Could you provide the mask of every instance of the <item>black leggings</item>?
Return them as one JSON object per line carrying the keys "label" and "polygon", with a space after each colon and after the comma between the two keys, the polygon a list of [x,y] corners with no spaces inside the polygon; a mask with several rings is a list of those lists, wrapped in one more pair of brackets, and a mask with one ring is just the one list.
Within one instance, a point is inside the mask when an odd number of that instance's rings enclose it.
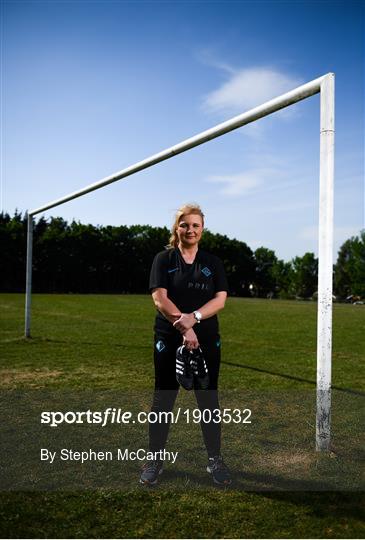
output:
{"label": "black leggings", "polygon": [[[217,417],[213,410],[219,409],[218,392],[217,388],[220,363],[220,336],[216,334],[205,339],[199,338],[199,342],[208,367],[209,377],[209,386],[207,390],[194,390],[198,406],[201,411],[207,409],[211,411],[211,419],[208,423],[201,421],[201,427],[205,444],[209,458],[220,454],[221,438],[221,427],[220,422],[213,422]],[[175,371],[176,350],[182,343],[181,335],[177,334],[172,336],[155,335],[154,354],[155,378],[155,388],[151,412],[172,412],[179,389]],[[149,424],[149,451],[156,452],[165,448],[170,425],[169,421]]]}

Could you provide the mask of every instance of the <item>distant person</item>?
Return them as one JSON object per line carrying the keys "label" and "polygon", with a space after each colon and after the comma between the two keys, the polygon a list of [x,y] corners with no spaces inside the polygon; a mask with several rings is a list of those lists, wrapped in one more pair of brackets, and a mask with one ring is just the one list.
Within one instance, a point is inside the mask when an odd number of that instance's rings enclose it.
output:
{"label": "distant person", "polygon": [[[151,269],[149,286],[157,312],[155,323],[154,359],[155,371],[155,387],[152,409],[155,413],[172,411],[179,388],[175,370],[177,348],[183,344],[188,351],[201,350],[208,369],[209,385],[206,390],[198,389],[194,382],[194,389],[199,409],[203,410],[208,409],[211,413],[210,421],[200,423],[208,456],[207,471],[212,474],[213,482],[220,485],[227,485],[231,483],[230,473],[221,456],[221,423],[211,421],[217,419],[218,399],[218,381],[221,352],[217,313],[224,308],[228,289],[226,276],[221,260],[217,257],[199,249],[199,242],[202,236],[204,225],[204,215],[198,205],[188,204],[181,207],[176,214],[168,248],[156,255]],[[149,451],[160,455],[166,444],[169,428],[169,422],[149,424]],[[157,483],[158,477],[162,472],[163,463],[161,459],[145,462],[140,478],[142,484],[153,485]]]}

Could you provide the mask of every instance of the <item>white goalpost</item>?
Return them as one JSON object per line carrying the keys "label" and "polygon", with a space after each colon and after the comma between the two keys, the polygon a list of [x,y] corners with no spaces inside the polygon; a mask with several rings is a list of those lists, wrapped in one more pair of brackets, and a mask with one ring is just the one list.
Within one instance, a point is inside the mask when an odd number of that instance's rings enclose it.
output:
{"label": "white goalpost", "polygon": [[317,349],[317,401],[316,424],[316,450],[321,451],[330,451],[331,378],[332,336],[332,284],[333,262],[333,219],[334,163],[334,73],[328,73],[246,112],[186,140],[86,187],[28,212],[25,319],[25,337],[29,338],[31,334],[32,249],[33,243],[33,217],[38,214],[114,182],[122,179],[225,134],[320,92],[320,163],[319,186],[319,233],[318,256],[319,260],[318,279]]}

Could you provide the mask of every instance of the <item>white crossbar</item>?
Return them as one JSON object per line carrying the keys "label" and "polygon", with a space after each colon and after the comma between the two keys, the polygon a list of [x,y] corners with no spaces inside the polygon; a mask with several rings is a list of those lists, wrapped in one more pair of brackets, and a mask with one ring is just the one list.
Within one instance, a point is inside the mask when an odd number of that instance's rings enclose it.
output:
{"label": "white crossbar", "polygon": [[318,313],[317,340],[317,406],[316,429],[316,450],[328,451],[330,447],[331,378],[332,338],[332,275],[333,253],[333,198],[334,166],[334,73],[329,73],[291,91],[173,146],[86,187],[28,212],[28,225],[25,322],[25,336],[30,338],[32,265],[32,244],[33,216],[122,179],[225,134],[320,92],[321,96],[320,104],[321,114],[320,137],[320,185],[319,230]]}

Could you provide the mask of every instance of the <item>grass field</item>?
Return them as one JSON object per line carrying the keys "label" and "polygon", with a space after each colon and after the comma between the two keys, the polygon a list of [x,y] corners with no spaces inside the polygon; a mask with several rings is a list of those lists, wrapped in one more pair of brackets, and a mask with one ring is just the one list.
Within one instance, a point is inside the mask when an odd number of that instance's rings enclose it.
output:
{"label": "grass field", "polygon": [[[221,316],[222,362],[220,381],[223,407],[248,406],[252,409],[253,425],[242,428],[223,426],[224,454],[236,476],[233,488],[223,491],[212,488],[204,471],[205,457],[198,426],[173,426],[169,446],[181,449],[183,456],[177,465],[168,467],[157,489],[147,490],[137,486],[138,466],[134,464],[118,480],[118,469],[103,467],[97,471],[76,466],[46,475],[53,489],[62,474],[61,491],[47,491],[44,470],[32,464],[32,455],[42,436],[39,425],[28,432],[15,425],[18,411],[27,409],[27,421],[42,403],[71,403],[91,398],[100,406],[116,396],[130,409],[148,406],[153,378],[152,353],[152,332],[154,309],[148,296],[33,295],[32,340],[23,340],[24,297],[20,295],[0,295],[2,413],[2,461],[10,464],[3,476],[0,516],[1,537],[272,537],[351,538],[364,536],[363,508],[364,504],[361,454],[363,447],[365,327],[365,306],[334,305],[332,447],[331,455],[318,455],[314,450],[316,354],[316,304],[308,302],[270,301],[230,298]],[[125,431],[126,442],[145,444],[146,431]],[[189,407],[193,404],[189,395],[180,395],[179,404]],[[108,430],[109,444],[116,443],[115,430]],[[61,444],[60,432],[48,432]],[[11,444],[17,440],[19,448],[12,450]],[[25,455],[21,463],[13,456]],[[100,435],[93,440],[100,443]]]}

